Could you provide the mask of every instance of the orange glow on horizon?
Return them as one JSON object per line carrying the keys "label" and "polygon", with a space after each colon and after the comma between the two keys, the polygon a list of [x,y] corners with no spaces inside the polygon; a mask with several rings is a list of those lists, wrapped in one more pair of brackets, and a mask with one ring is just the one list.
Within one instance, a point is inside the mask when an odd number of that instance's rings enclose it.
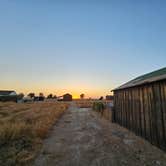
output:
{"label": "orange glow on horizon", "polygon": [[73,99],[79,99],[81,97],[79,95],[73,94],[72,93]]}
{"label": "orange glow on horizon", "polygon": [[79,84],[80,85],[75,84],[75,87],[73,84],[69,86],[66,85],[66,88],[64,88],[61,86],[58,87],[54,85],[48,85],[42,84],[42,86],[40,85],[37,86],[36,84],[31,85],[27,85],[21,86],[23,85],[16,84],[12,83],[14,84],[6,84],[1,87],[2,89],[7,90],[14,90],[18,93],[23,93],[26,95],[32,92],[35,93],[36,97],[41,91],[47,98],[47,95],[52,94],[57,96],[61,96],[67,93],[70,93],[73,97],[73,99],[78,99],[80,98],[80,94],[85,94],[85,98],[98,98],[101,96],[105,97],[106,95],[111,94],[113,94],[109,91],[114,88],[106,87],[95,86],[84,84],[85,85]]}

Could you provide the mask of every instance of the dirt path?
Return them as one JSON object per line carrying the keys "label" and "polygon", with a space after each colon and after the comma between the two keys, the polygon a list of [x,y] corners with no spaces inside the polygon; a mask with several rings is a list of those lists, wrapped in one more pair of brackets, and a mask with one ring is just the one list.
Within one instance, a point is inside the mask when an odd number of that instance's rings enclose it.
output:
{"label": "dirt path", "polygon": [[57,124],[56,124],[51,132],[49,137],[45,140],[43,148],[41,153],[36,160],[34,165],[37,166],[162,166],[166,165],[166,154],[142,139],[136,136],[127,130],[115,124],[113,124],[101,118],[95,113],[86,108],[77,108],[74,103],[73,103],[68,111]]}

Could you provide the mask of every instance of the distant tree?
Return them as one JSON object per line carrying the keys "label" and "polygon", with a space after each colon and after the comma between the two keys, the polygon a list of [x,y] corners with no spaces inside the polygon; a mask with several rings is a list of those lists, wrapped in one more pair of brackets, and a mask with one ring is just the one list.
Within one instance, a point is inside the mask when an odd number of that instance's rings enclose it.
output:
{"label": "distant tree", "polygon": [[55,99],[57,99],[57,96],[55,95],[52,97]]}
{"label": "distant tree", "polygon": [[80,99],[84,99],[85,95],[83,94],[81,94],[80,97]]}
{"label": "distant tree", "polygon": [[51,95],[50,93],[47,97],[48,99],[52,99],[53,97],[52,93]]}
{"label": "distant tree", "polygon": [[39,101],[44,101],[45,98],[43,93],[39,93]]}
{"label": "distant tree", "polygon": [[35,93],[30,93],[26,96],[29,96],[31,98],[35,97]]}
{"label": "distant tree", "polygon": [[17,97],[20,101],[24,96],[24,94],[23,93],[19,93],[17,96]]}
{"label": "distant tree", "polygon": [[39,97],[44,97],[44,94],[40,92],[39,95]]}
{"label": "distant tree", "polygon": [[99,99],[99,100],[103,100],[103,96],[102,95]]}

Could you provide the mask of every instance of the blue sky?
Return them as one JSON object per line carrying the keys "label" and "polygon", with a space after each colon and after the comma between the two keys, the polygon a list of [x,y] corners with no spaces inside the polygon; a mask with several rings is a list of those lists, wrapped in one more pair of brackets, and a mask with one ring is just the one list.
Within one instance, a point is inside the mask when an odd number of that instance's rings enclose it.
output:
{"label": "blue sky", "polygon": [[166,4],[164,1],[142,0],[137,1],[129,0],[115,0],[109,1],[105,0],[75,1],[69,1],[37,0],[22,1],[20,0],[11,1],[2,0],[0,3],[0,76],[1,74],[0,85],[1,89],[14,89],[18,92],[22,92],[26,93],[33,91],[37,93],[41,91],[46,94],[50,93],[61,94],[67,92],[73,93],[76,96],[83,92],[87,97],[91,96],[96,97],[108,94],[110,90],[139,75],[164,67],[166,63],[166,20]]}

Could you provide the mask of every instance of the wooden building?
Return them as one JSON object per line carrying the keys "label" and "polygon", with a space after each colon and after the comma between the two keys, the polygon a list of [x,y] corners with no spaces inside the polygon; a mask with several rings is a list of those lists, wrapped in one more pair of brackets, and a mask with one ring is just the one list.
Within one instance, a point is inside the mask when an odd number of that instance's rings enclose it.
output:
{"label": "wooden building", "polygon": [[166,68],[162,68],[162,69],[146,74],[128,82],[125,84],[113,90],[114,94],[114,121],[125,127],[148,140],[148,141],[166,151]]}
{"label": "wooden building", "polygon": [[106,100],[110,100],[113,101],[114,97],[113,95],[107,95],[106,98]]}
{"label": "wooden building", "polygon": [[72,95],[68,93],[66,94],[64,94],[63,97],[63,101],[72,101]]}

